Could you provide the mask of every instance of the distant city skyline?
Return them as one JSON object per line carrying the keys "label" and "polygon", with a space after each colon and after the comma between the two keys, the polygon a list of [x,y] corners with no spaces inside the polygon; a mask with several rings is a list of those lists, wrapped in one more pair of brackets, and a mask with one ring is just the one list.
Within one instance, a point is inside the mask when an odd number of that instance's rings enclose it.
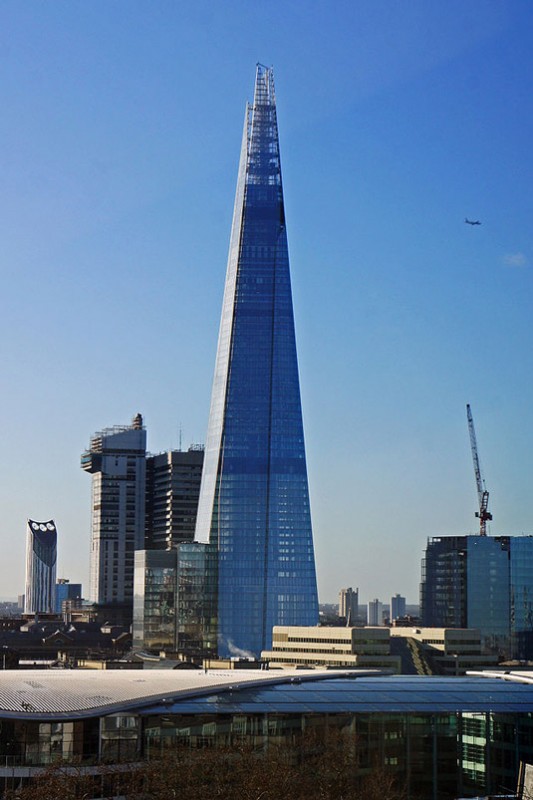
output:
{"label": "distant city skyline", "polygon": [[0,8],[3,112],[0,122],[4,189],[0,202],[2,233],[2,406],[4,425],[1,494],[2,595],[16,598],[24,589],[25,519],[54,519],[59,529],[58,573],[89,587],[90,489],[77,461],[92,432],[143,413],[151,453],[204,442],[237,164],[235,142],[241,134],[242,98],[249,96],[249,71],[258,60],[275,68],[305,435],[320,603],[336,603],[341,587],[358,586],[361,603],[398,593],[417,603],[421,561],[428,537],[476,533],[478,504],[464,407],[470,402],[494,520],[488,525],[491,536],[533,533],[529,502],[533,446],[533,373],[531,363],[533,268],[533,155],[529,134],[533,113],[530,79],[533,57],[533,6],[521,0],[506,5],[493,0],[396,3],[339,0],[334,7],[274,1],[261,11],[261,26],[252,7],[240,0],[219,7],[202,0],[190,8],[160,0],[148,6],[139,0],[84,4],[5,1]]}

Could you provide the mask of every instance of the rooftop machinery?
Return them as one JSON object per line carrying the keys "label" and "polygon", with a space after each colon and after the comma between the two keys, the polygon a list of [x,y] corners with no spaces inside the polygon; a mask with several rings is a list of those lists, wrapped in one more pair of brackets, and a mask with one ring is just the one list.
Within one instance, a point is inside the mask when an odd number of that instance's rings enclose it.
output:
{"label": "rooftop machinery", "polygon": [[476,438],[472,413],[469,403],[466,407],[468,424],[474,468],[479,504],[479,511],[475,512],[475,516],[480,519],[480,536],[486,536],[487,521],[493,520],[492,514],[488,510],[489,493],[485,486],[485,482],[482,476],[477,448]]}

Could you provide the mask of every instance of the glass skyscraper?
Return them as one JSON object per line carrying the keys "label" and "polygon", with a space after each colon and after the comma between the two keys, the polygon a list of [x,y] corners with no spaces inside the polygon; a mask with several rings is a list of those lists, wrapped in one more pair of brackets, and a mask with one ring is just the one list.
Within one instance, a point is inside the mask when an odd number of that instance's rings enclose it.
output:
{"label": "glass skyscraper", "polygon": [[315,625],[318,620],[318,605],[294,327],[273,76],[272,70],[258,64],[253,104],[246,111],[232,230],[196,531],[197,541],[216,544],[219,556],[218,637],[219,655],[256,654],[271,647],[272,625]]}
{"label": "glass skyscraper", "polygon": [[521,660],[533,659],[533,536],[469,536],[436,537],[429,539],[422,564],[421,601],[421,624],[428,627],[467,627],[479,629],[486,649],[503,656]]}
{"label": "glass skyscraper", "polygon": [[521,660],[533,659],[533,536],[524,536],[522,537],[514,537],[511,542],[511,557],[510,562],[511,584],[511,623],[512,649],[514,658]]}

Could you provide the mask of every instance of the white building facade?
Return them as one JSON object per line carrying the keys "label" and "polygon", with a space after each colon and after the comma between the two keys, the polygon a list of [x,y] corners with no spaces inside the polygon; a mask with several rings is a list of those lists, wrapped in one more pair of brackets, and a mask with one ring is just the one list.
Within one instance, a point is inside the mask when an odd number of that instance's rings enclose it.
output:
{"label": "white building facade", "polygon": [[82,456],[81,465],[84,470],[92,474],[90,581],[90,600],[98,604],[119,603],[133,603],[134,553],[144,547],[146,471],[146,433],[141,415],[137,413],[130,426],[117,426],[103,430],[92,437],[89,449]]}

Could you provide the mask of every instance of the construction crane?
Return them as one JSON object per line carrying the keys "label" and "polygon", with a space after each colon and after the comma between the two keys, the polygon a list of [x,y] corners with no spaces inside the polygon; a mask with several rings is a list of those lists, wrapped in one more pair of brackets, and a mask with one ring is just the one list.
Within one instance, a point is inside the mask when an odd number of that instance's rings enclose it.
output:
{"label": "construction crane", "polygon": [[473,462],[479,503],[479,511],[474,514],[480,521],[480,536],[486,536],[487,521],[492,520],[492,515],[488,510],[489,493],[486,488],[484,480],[482,476],[477,448],[476,438],[472,413],[469,403],[466,405],[467,416]]}

